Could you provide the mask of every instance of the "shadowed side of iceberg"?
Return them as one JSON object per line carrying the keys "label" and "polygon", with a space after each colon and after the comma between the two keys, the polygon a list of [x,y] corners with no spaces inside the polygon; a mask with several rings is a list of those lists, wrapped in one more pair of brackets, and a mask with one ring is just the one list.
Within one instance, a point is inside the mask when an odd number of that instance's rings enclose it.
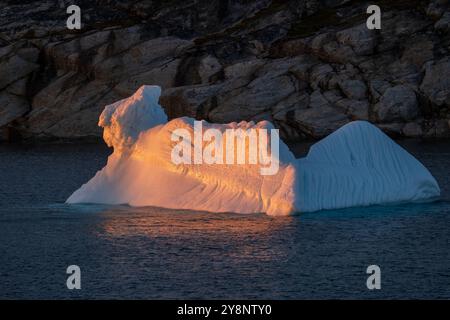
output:
{"label": "shadowed side of iceberg", "polygon": [[296,206],[300,211],[308,212],[320,210],[403,202],[414,202],[437,198],[440,194],[440,189],[435,179],[427,169],[415,158],[376,127],[366,121],[355,121],[344,126],[321,141],[313,145],[305,158],[298,160],[298,166],[296,192],[298,194]]}

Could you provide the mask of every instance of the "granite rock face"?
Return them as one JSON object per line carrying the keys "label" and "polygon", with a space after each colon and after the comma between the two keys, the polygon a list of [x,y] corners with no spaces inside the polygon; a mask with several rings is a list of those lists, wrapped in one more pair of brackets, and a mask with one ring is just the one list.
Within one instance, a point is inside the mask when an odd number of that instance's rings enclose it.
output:
{"label": "granite rock face", "polygon": [[[397,1],[299,0],[274,0],[106,1],[78,1],[82,15],[82,30],[66,29],[67,9],[60,1],[36,1],[1,1],[0,9],[0,139],[65,139],[99,137],[102,131],[97,126],[98,117],[105,105],[130,95],[143,84],[158,84],[164,89],[161,102],[170,118],[188,116],[215,122],[228,122],[244,120],[270,120],[279,128],[284,139],[321,138],[351,120],[369,120],[389,134],[410,137],[450,137],[450,3],[445,0],[421,1]],[[366,26],[368,4],[379,4],[382,11],[382,30],[368,30]]]}

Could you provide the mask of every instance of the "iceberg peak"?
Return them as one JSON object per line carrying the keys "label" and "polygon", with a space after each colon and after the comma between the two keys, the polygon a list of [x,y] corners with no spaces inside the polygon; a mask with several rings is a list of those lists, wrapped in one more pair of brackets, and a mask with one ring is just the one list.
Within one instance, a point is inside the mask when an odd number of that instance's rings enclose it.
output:
{"label": "iceberg peak", "polygon": [[131,97],[119,101],[110,105],[106,106],[99,119],[99,126],[104,127],[104,132],[103,137],[108,146],[120,149],[131,147],[136,141],[140,133],[145,131],[158,125],[165,124],[168,119],[163,109],[158,103],[161,92],[160,86],[151,86],[143,85]]}

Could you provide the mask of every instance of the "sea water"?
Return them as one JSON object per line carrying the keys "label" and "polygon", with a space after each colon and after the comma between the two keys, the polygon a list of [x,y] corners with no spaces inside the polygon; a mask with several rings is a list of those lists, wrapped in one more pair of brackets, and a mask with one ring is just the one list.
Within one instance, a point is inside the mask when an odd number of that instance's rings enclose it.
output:
{"label": "sea water", "polygon": [[[143,298],[147,299],[180,298],[228,299],[247,298],[261,299],[346,298],[450,298],[450,142],[399,141],[402,145],[425,165],[437,179],[442,190],[441,202],[369,207],[311,213],[287,217],[272,217],[262,214],[207,213],[155,208],[133,208],[125,206],[69,205],[63,204],[68,196],[104,166],[111,151],[102,145],[90,144],[0,146],[0,298],[50,299],[55,298]],[[81,272],[81,290],[68,290],[66,268],[71,265],[79,265]],[[367,290],[367,268],[377,264],[381,270],[381,290]],[[294,148],[298,156],[304,153],[308,146],[298,145]]]}

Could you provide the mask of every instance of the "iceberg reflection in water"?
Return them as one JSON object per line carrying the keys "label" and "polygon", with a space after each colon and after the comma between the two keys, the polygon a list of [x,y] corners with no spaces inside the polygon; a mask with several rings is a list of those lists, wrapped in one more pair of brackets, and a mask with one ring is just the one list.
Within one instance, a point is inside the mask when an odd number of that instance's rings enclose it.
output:
{"label": "iceberg reflection in water", "polygon": [[[194,120],[189,118],[180,118],[169,121],[158,101],[162,89],[156,86],[142,86],[134,95],[106,107],[101,116],[99,125],[103,127],[105,143],[114,148],[114,153],[109,157],[107,165],[88,182],[68,198],[67,203],[127,204],[133,206],[153,206],[176,209],[184,209],[217,212],[254,213],[264,212],[270,215],[287,215],[297,212],[312,212],[321,210],[404,202],[415,202],[438,198],[440,194],[438,183],[422,164],[373,125],[367,122],[359,121],[349,123],[313,146],[305,158],[296,159],[284,142],[280,142],[278,173],[272,176],[261,176],[259,167],[254,165],[196,165],[174,164],[171,160],[171,153],[174,144],[171,140],[172,132],[181,128],[192,132]],[[224,130],[228,128],[274,128],[269,122],[263,122],[257,124],[244,122],[225,125],[211,124],[204,122],[204,126]]]}

